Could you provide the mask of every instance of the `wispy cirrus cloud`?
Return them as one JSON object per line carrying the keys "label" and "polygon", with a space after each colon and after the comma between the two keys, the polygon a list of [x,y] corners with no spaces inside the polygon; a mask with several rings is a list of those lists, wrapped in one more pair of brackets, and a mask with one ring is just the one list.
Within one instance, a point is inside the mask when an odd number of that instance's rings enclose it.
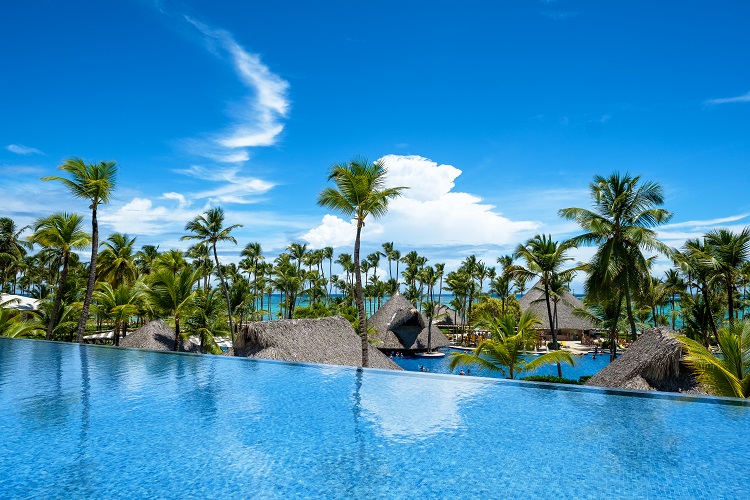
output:
{"label": "wispy cirrus cloud", "polygon": [[227,129],[214,135],[208,142],[199,141],[192,144],[204,156],[219,162],[244,162],[250,158],[246,148],[274,145],[285,126],[281,120],[287,116],[290,105],[288,95],[289,83],[271,71],[261,60],[260,56],[249,52],[242,47],[228,31],[210,27],[188,16],[184,16],[185,20],[199,31],[205,38],[213,52],[220,56],[228,56],[233,68],[239,79],[251,93],[232,107],[230,113],[234,121]]}
{"label": "wispy cirrus cloud", "polygon": [[242,175],[240,167],[218,168],[209,169],[198,165],[193,165],[187,169],[179,169],[174,172],[189,176],[202,181],[217,183],[215,187],[187,194],[187,200],[207,199],[209,203],[228,203],[249,204],[257,201],[257,196],[264,194],[272,189],[277,184],[255,177]]}
{"label": "wispy cirrus cloud", "polygon": [[5,149],[15,154],[27,156],[26,155],[38,154],[36,155],[43,155],[44,153],[40,150],[36,148],[26,146],[18,144],[8,144]]}
{"label": "wispy cirrus cloud", "polygon": [[725,98],[721,98],[711,99],[704,101],[704,105],[716,105],[734,103],[750,103],[750,92],[739,96]]}

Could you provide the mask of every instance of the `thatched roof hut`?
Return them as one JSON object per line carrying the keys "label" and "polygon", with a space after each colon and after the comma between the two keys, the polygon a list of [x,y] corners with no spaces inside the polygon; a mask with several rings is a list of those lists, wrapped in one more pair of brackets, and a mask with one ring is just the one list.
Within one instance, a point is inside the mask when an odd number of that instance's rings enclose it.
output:
{"label": "thatched roof hut", "polygon": [[[585,306],[582,301],[566,290],[557,304],[557,320],[558,328],[561,333],[572,333],[595,330],[597,327],[590,320],[578,317],[573,314],[574,309],[584,309]],[[538,327],[542,330],[550,331],[549,318],[545,298],[543,285],[538,282],[520,300],[521,311],[531,310],[534,314],[536,318],[540,320],[541,325]],[[554,308],[554,303],[550,306]]]}
{"label": "thatched roof hut", "polygon": [[[356,366],[361,366],[362,355],[361,346],[361,339],[347,320],[339,316],[320,318],[254,322],[242,327],[234,343],[233,354],[237,356],[287,361]],[[400,370],[401,368],[376,348],[369,348],[369,367],[376,368]]]}
{"label": "thatched roof hut", "polygon": [[[383,343],[377,347],[384,350],[427,351],[429,320],[420,312],[401,293],[395,293],[368,321],[368,326],[374,327],[377,333],[373,336]],[[431,330],[431,348],[450,346],[449,340],[439,329],[434,322]]]}
{"label": "thatched roof hut", "polygon": [[[121,338],[119,343],[120,347],[138,348],[154,350],[170,351],[174,348],[175,332],[161,320],[156,320],[148,323],[139,329]],[[179,352],[199,352],[199,346],[187,340],[180,340]]]}
{"label": "thatched roof hut", "polygon": [[457,326],[461,327],[466,325],[464,321],[459,313],[453,309],[443,304],[439,304],[436,311],[434,323],[440,326]]}
{"label": "thatched roof hut", "polygon": [[682,354],[681,344],[671,335],[677,332],[665,327],[648,329],[617,359],[587,381],[586,385],[616,388],[678,392],[703,393],[690,370],[681,362]]}

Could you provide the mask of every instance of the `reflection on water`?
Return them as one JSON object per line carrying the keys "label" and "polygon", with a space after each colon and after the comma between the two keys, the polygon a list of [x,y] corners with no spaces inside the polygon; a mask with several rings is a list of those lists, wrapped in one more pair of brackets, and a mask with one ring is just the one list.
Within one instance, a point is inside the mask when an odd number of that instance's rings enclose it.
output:
{"label": "reflection on water", "polygon": [[362,390],[362,406],[366,411],[365,415],[380,435],[398,442],[409,442],[413,440],[424,440],[454,430],[465,428],[466,424],[463,417],[463,408],[476,402],[488,386],[481,383],[467,383],[458,385],[446,377],[421,377],[384,376],[368,379]]}

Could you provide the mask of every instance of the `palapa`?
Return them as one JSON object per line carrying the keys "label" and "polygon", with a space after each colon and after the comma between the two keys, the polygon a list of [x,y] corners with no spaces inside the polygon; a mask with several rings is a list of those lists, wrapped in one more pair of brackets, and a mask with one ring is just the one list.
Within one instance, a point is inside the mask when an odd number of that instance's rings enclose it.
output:
{"label": "palapa", "polygon": [[[120,347],[137,348],[166,351],[170,351],[174,348],[175,332],[161,320],[156,320],[148,323],[139,329],[120,339]],[[179,346],[179,352],[199,352],[199,346],[187,340],[181,340]]]}
{"label": "palapa", "polygon": [[[296,362],[302,362],[354,366],[361,366],[362,352],[361,339],[347,320],[339,316],[332,317],[255,322],[243,326],[237,336],[231,353],[225,351],[226,355]],[[369,352],[369,367],[398,370],[402,369],[376,348],[370,347]]]}
{"label": "palapa", "polygon": [[459,313],[453,309],[443,304],[438,304],[436,309],[434,323],[439,326],[453,326],[464,327],[465,323]]}
{"label": "palapa", "polygon": [[[377,332],[372,336],[383,343],[377,347],[384,350],[426,351],[428,342],[428,328],[429,322],[425,315],[420,312],[401,293],[395,293],[368,321],[368,327],[372,326]],[[441,331],[433,320],[430,343],[432,348],[445,347],[451,345],[448,339]]]}
{"label": "palapa", "polygon": [[[579,318],[572,313],[576,308],[585,309],[585,306],[581,300],[576,297],[567,289],[557,303],[557,330],[563,333],[591,331],[597,328],[590,320],[583,318]],[[519,300],[522,311],[530,310],[540,322],[539,329],[550,331],[549,319],[543,286],[539,281]],[[554,316],[554,309],[555,305],[550,298],[550,306]]]}
{"label": "palapa", "polygon": [[586,382],[586,385],[616,388],[647,390],[656,390],[672,392],[705,393],[698,385],[693,374],[682,362],[682,350],[680,342],[673,337],[674,331],[665,327],[648,329],[619,357]]}

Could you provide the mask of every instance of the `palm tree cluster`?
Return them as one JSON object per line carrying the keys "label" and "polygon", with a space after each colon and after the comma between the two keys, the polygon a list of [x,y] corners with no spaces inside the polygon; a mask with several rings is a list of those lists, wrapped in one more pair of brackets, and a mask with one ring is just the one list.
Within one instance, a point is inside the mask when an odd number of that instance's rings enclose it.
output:
{"label": "palm tree cluster", "polygon": [[[750,230],[717,229],[687,241],[679,249],[666,247],[657,237],[656,227],[669,221],[673,215],[662,207],[664,198],[661,186],[637,176],[615,173],[607,177],[596,176],[590,184],[591,207],[560,209],[559,215],[580,225],[582,233],[566,241],[555,241],[551,235],[535,235],[490,266],[472,254],[447,274],[444,263],[431,263],[416,251],[400,252],[394,242],[386,242],[372,252],[361,256],[361,235],[367,220],[385,215],[390,202],[408,188],[387,186],[385,164],[358,159],[332,166],[327,179],[335,185],[322,189],[317,203],[352,218],[356,229],[353,252],[335,255],[332,247],[314,249],[301,242],[291,242],[279,256],[268,257],[257,242],[247,243],[239,253],[239,263],[221,264],[217,245],[238,244],[232,232],[242,224],[225,224],[226,213],[217,206],[187,222],[183,239],[194,242],[185,252],[148,245],[136,247],[137,236],[114,232],[100,243],[97,212],[111,200],[118,170],[115,162],[88,163],[73,157],[59,167],[66,176],[44,177],[64,185],[74,197],[86,200],[91,211],[91,232],[86,232],[81,214],[55,213],[22,227],[7,217],[0,218],[0,286],[4,292],[27,294],[41,300],[39,312],[21,314],[2,303],[1,334],[83,342],[84,331],[114,330],[114,344],[131,328],[153,318],[169,318],[177,332],[199,336],[202,348],[215,349],[214,335],[235,337],[238,326],[248,321],[343,315],[359,330],[363,343],[363,365],[367,366],[367,319],[388,297],[400,292],[433,320],[444,313],[437,305],[448,301],[455,321],[492,327],[497,342],[507,343],[512,336],[492,320],[522,316],[516,298],[533,283],[542,291],[552,336],[551,349],[558,350],[557,308],[577,273],[584,273],[585,310],[577,311],[608,331],[613,357],[622,333],[635,339],[638,328],[670,324],[704,347],[721,344],[750,307],[747,290],[750,279]],[[583,245],[596,247],[589,262],[571,263],[570,251]],[[660,253],[675,264],[660,278],[652,275],[653,263]],[[77,252],[91,248],[90,262],[82,262]]]}

